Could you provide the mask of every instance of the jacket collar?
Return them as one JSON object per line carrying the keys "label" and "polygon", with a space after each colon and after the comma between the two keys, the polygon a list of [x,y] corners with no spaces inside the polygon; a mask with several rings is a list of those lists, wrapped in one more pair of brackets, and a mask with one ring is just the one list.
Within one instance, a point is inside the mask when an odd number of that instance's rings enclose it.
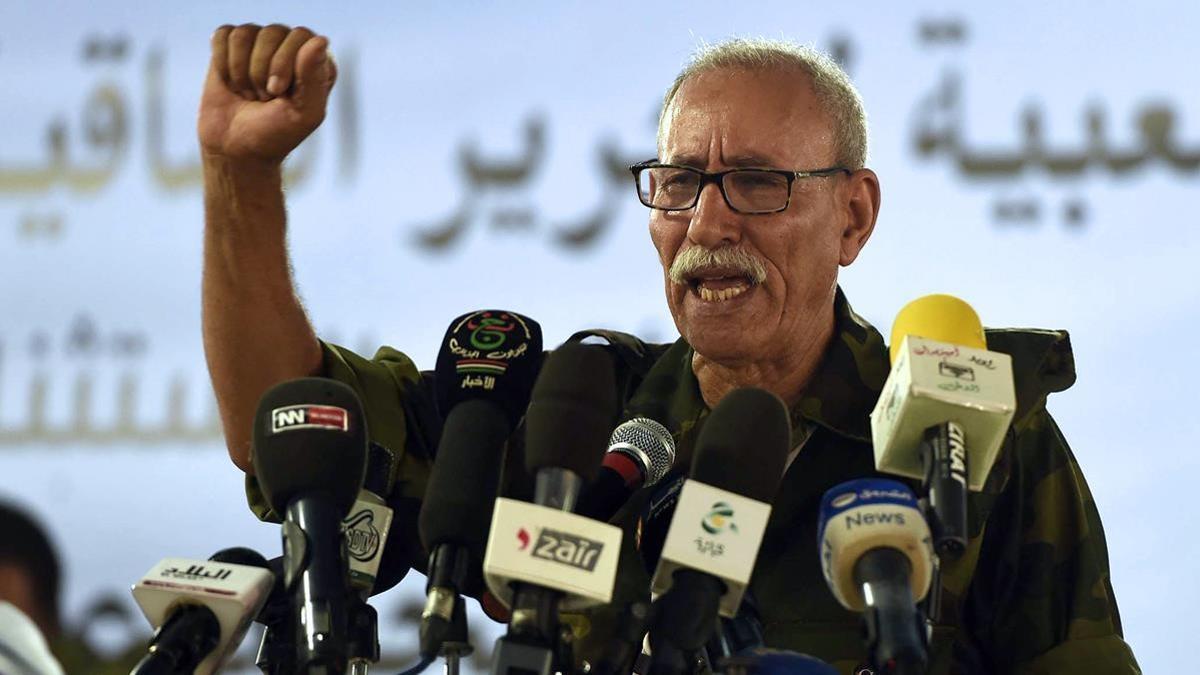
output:
{"label": "jacket collar", "polygon": [[794,420],[797,415],[844,436],[867,442],[871,440],[869,413],[876,404],[890,369],[888,356],[882,335],[871,325],[853,311],[839,286],[835,299],[835,328],[833,337],[818,368],[801,398],[792,411]]}

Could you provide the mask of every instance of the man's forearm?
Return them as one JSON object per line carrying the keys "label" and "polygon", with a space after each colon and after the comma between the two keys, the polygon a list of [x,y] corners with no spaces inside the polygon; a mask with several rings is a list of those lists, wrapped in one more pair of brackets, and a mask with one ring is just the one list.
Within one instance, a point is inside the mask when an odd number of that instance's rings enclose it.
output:
{"label": "man's forearm", "polygon": [[311,325],[299,301],[291,277],[286,244],[286,220],[279,163],[230,160],[206,156],[204,164],[205,194],[205,231],[202,294],[202,328],[206,358],[221,416],[227,445],[232,461],[245,471],[252,472],[249,455],[253,418],[259,398],[267,388],[283,380],[317,373],[321,365],[321,352]]}

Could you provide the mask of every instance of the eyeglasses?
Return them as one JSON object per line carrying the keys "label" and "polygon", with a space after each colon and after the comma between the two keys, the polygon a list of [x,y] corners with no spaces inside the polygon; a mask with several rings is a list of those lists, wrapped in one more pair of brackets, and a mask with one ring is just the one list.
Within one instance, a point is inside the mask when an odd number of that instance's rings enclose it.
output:
{"label": "eyeglasses", "polygon": [[785,211],[790,203],[792,183],[797,179],[816,177],[826,177],[840,173],[853,173],[847,168],[839,166],[808,171],[793,171],[753,168],[739,168],[710,173],[689,167],[659,163],[657,159],[631,165],[640,201],[647,207],[669,211],[685,210],[694,207],[704,186],[711,182],[717,183],[726,203],[733,211],[745,214],[766,214]]}

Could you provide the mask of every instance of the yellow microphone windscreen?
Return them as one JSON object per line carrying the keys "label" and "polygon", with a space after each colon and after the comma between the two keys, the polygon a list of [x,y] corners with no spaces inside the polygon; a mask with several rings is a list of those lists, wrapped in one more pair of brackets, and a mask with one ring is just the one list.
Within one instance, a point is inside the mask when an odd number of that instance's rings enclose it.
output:
{"label": "yellow microphone windscreen", "polygon": [[957,297],[943,294],[934,294],[915,299],[901,309],[893,324],[890,345],[890,358],[894,362],[905,336],[911,335],[977,349],[987,349],[986,341],[979,317],[970,305]]}

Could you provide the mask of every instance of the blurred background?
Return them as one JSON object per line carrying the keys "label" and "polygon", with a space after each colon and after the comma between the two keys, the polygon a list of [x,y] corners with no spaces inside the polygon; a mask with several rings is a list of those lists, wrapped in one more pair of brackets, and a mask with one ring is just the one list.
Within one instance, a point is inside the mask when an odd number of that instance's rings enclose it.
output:
{"label": "blurred background", "polygon": [[[449,319],[486,305],[514,309],[539,320],[551,346],[584,327],[610,327],[662,342],[677,336],[663,299],[661,275],[626,166],[652,156],[660,96],[697,44],[737,35],[788,38],[827,49],[845,66],[865,97],[872,140],[869,165],[882,177],[883,209],[872,241],[841,281],[855,309],[887,334],[896,311],[908,300],[934,291],[956,294],[974,304],[986,325],[1061,328],[1072,332],[1079,383],[1048,402],[1085,471],[1104,521],[1125,634],[1147,673],[1189,662],[1200,589],[1191,579],[1199,549],[1189,505],[1200,426],[1187,393],[1200,376],[1197,357],[1170,353],[1200,327],[1200,221],[1189,208],[1200,193],[1200,6],[1194,3],[1018,2],[963,6],[950,2],[732,3],[309,3],[99,3],[19,0],[0,7],[0,498],[32,512],[47,530],[62,561],[64,631],[102,661],[143,647],[151,631],[129,596],[129,586],[163,556],[203,558],[224,547],[245,544],[271,557],[280,554],[278,526],[258,523],[245,506],[241,473],[226,459],[200,342],[201,187],[194,124],[211,31],[221,23],[301,23],[329,36],[341,70],[326,122],[289,161],[290,244],[300,291],[321,336],[370,355],[379,344],[394,344],[429,369]],[[416,623],[424,578],[416,574],[377,599],[385,661],[393,671],[416,660]],[[496,630],[475,615],[476,667],[485,665]],[[240,655],[247,673],[253,633]]]}

